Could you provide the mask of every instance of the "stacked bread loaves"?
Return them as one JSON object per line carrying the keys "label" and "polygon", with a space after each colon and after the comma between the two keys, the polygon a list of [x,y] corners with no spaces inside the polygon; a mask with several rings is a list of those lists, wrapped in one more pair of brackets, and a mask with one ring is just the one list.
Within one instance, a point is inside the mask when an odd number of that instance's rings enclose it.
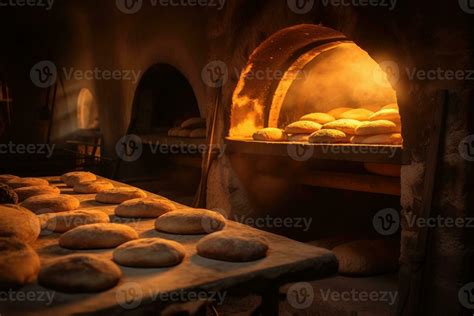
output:
{"label": "stacked bread loaves", "polygon": [[206,124],[206,120],[202,118],[198,117],[194,117],[186,120],[180,123],[176,126],[172,128],[168,131],[168,136],[175,137],[200,138],[206,138],[207,134]]}
{"label": "stacked bread loaves", "polygon": [[254,133],[253,138],[258,141],[284,141],[299,142],[322,143],[340,143],[394,145],[402,144],[401,129],[401,123],[398,106],[397,104],[389,104],[374,112],[368,109],[343,107],[333,109],[326,113],[318,112],[309,114],[302,116],[299,120],[288,125],[284,130],[276,128],[263,128]]}

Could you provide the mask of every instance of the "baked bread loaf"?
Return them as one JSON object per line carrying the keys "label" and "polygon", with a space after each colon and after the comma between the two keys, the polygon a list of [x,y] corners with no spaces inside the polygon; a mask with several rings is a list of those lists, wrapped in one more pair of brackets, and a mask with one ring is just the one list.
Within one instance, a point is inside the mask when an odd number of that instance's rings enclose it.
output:
{"label": "baked bread loaf", "polygon": [[335,108],[329,111],[328,114],[332,116],[336,119],[341,119],[341,115],[346,112],[354,109],[355,108],[345,107],[337,107],[339,108]]}
{"label": "baked bread loaf", "polygon": [[88,249],[103,249],[114,248],[122,244],[131,240],[138,239],[138,233],[131,227],[123,224],[109,223],[98,223],[96,224],[92,224],[80,226],[68,231],[61,236],[59,240],[59,245],[64,248],[81,250]]}
{"label": "baked bread loaf", "polygon": [[186,252],[183,246],[177,242],[158,238],[147,238],[130,241],[116,248],[113,253],[113,260],[120,265],[129,267],[150,268],[158,268],[174,266],[182,262]]}
{"label": "baked bread loaf", "polygon": [[183,129],[190,129],[205,128],[206,126],[206,120],[202,118],[198,117],[194,117],[196,118],[191,118],[186,120],[182,123],[180,127]]}
{"label": "baked bread loaf", "polygon": [[176,132],[176,137],[190,137],[192,130],[190,129],[182,129],[182,128]]}
{"label": "baked bread loaf", "polygon": [[225,227],[226,222],[224,217],[219,213],[213,211],[201,209],[184,208],[186,209],[179,209],[165,214],[159,217],[155,222],[155,228],[159,231],[174,234],[188,235],[197,234],[206,234],[221,230]]}
{"label": "baked bread loaf", "polygon": [[398,111],[399,109],[399,108],[398,104],[394,103],[393,104],[389,104],[385,106],[382,107],[381,110],[388,109],[394,109]]}
{"label": "baked bread loaf", "polygon": [[209,235],[201,239],[196,246],[198,255],[208,258],[217,260],[235,262],[244,262],[257,260],[265,257],[268,250],[268,246],[265,240],[256,236],[248,235],[249,234],[242,235],[234,232],[226,231],[221,231]]}
{"label": "baked bread loaf", "polygon": [[349,138],[348,137],[344,132],[338,130],[330,129],[323,129],[314,133],[309,136],[309,142],[312,143],[345,143],[349,142]]}
{"label": "baked bread loaf", "polygon": [[80,201],[76,198],[72,196],[68,195],[44,194],[42,195],[34,196],[27,199],[22,202],[21,206],[28,209],[36,214],[52,213],[61,212],[71,211],[77,209],[80,205]]}
{"label": "baked bread loaf", "polygon": [[329,129],[338,130],[344,132],[345,134],[354,135],[357,128],[361,123],[360,121],[349,119],[340,119],[323,125],[322,129]]}
{"label": "baked bread loaf", "polygon": [[105,291],[117,285],[122,275],[120,268],[112,261],[103,259],[97,256],[87,255],[69,255],[52,261],[41,269],[38,276],[38,282],[43,286],[57,291],[69,293],[85,293]]}
{"label": "baked bread loaf", "polygon": [[36,215],[21,206],[13,205],[0,205],[0,237],[15,238],[26,243],[31,243],[37,240],[41,230],[40,223]]}
{"label": "baked bread loaf", "polygon": [[180,132],[181,128],[179,127],[174,127],[169,130],[168,131],[168,136],[172,137],[176,137],[179,130]]}
{"label": "baked bread loaf", "polygon": [[62,175],[60,179],[63,182],[69,187],[73,187],[78,183],[88,181],[93,181],[97,179],[96,175],[93,175],[95,174],[88,172],[76,171],[74,172],[70,172]]}
{"label": "baked bread loaf", "polygon": [[190,133],[190,137],[193,138],[206,138],[207,136],[207,129],[205,128],[198,128],[200,129],[195,129]]}
{"label": "baked bread loaf", "polygon": [[340,115],[341,119],[351,119],[361,121],[365,121],[369,120],[369,117],[375,112],[366,109],[360,108],[359,109],[355,109],[345,112]]}
{"label": "baked bread loaf", "polygon": [[344,275],[355,276],[369,276],[394,272],[398,269],[399,247],[401,246],[397,243],[392,241],[378,240],[358,240],[335,247],[332,251],[339,261],[339,273]]}
{"label": "baked bread loaf", "polygon": [[310,121],[300,121],[292,123],[285,128],[285,132],[288,134],[310,134],[321,129],[322,125],[318,123]]}
{"label": "baked bread loaf", "polygon": [[356,131],[356,135],[360,135],[365,136],[369,135],[388,134],[401,133],[401,127],[395,123],[390,121],[384,120],[379,120],[377,121],[373,121],[363,122],[357,127]]}
{"label": "baked bread loaf", "polygon": [[115,215],[120,217],[133,218],[156,218],[168,212],[172,211],[176,209],[175,203],[165,199],[149,198],[140,198],[126,201],[121,204],[115,208]]}
{"label": "baked bread loaf", "polygon": [[6,238],[2,237],[0,240],[0,289],[7,289],[20,287],[34,280],[36,277],[40,268],[40,260],[37,254],[28,244],[24,243],[17,239],[13,238]]}
{"label": "baked bread loaf", "polygon": [[305,115],[299,119],[301,120],[299,121],[310,121],[323,125],[330,122],[334,121],[335,119],[332,115],[325,113],[315,112],[317,113],[312,113]]}
{"label": "baked bread loaf", "polygon": [[41,195],[47,194],[54,195],[60,195],[61,192],[60,189],[54,186],[44,185],[39,186],[24,187],[20,188],[14,190],[18,196],[20,202],[25,200],[31,197]]}
{"label": "baked bread loaf", "polygon": [[354,144],[369,144],[390,145],[400,145],[403,143],[403,139],[400,133],[395,133],[393,134],[370,135],[368,136],[353,136],[350,141]]}
{"label": "baked bread loaf", "polygon": [[12,188],[15,189],[23,187],[49,185],[49,183],[47,180],[38,178],[16,178],[14,179],[8,180],[6,184]]}
{"label": "baked bread loaf", "polygon": [[14,175],[6,174],[2,175],[0,175],[0,184],[5,184],[9,181],[15,179],[19,179],[19,177]]}
{"label": "baked bread loaf", "polygon": [[92,180],[94,181],[89,181],[81,182],[77,183],[73,188],[74,192],[84,194],[93,194],[106,190],[113,189],[114,185],[110,182],[105,180]]}
{"label": "baked bread loaf", "polygon": [[401,120],[398,110],[392,109],[383,109],[371,115],[369,119],[370,121],[385,120],[391,121],[395,123],[400,124]]}
{"label": "baked bread loaf", "polygon": [[102,191],[96,194],[95,200],[98,202],[108,204],[120,204],[128,200],[139,198],[144,198],[147,196],[146,193],[141,190],[133,188],[127,187],[117,187],[112,189]]}
{"label": "baked bread loaf", "polygon": [[293,134],[295,135],[290,135],[288,136],[288,140],[292,142],[308,142],[310,134]]}
{"label": "baked bread loaf", "polygon": [[98,223],[109,223],[110,219],[108,215],[102,211],[96,210],[90,209],[92,210],[77,210],[68,212],[52,213],[44,214],[39,216],[40,221],[42,221],[42,228],[47,230],[56,232],[63,233],[80,226]]}
{"label": "baked bread loaf", "polygon": [[274,142],[281,141],[286,141],[288,138],[287,134],[282,130],[277,128],[265,128],[260,130],[259,130],[253,134],[253,139],[257,141],[276,141]]}
{"label": "baked bread loaf", "polygon": [[10,187],[8,185],[0,184],[0,204],[17,204],[19,200],[19,198],[16,192]]}

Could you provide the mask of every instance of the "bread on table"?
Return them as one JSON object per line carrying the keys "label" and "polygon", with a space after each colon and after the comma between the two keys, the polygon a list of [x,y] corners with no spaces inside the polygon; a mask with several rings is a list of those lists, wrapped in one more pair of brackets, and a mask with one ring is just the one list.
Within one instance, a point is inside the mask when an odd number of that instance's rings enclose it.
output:
{"label": "bread on table", "polygon": [[287,134],[283,130],[276,128],[263,128],[263,129],[256,131],[253,135],[253,139],[257,141],[276,141],[274,142],[282,141],[286,141],[288,138]]}
{"label": "bread on table", "polygon": [[365,121],[369,120],[370,116],[374,114],[374,112],[367,109],[359,108],[357,109],[353,109],[342,113],[340,116],[341,119],[351,119],[361,121]]}
{"label": "bread on table", "polygon": [[332,116],[336,119],[341,119],[341,115],[346,112],[352,110],[353,110],[353,108],[347,107],[337,107],[339,108],[335,108],[329,111],[328,114]]}
{"label": "bread on table", "polygon": [[17,193],[10,187],[9,186],[4,184],[0,184],[0,204],[16,204],[19,202],[19,198]]}
{"label": "bread on table", "polygon": [[31,243],[37,240],[41,230],[40,223],[36,215],[30,211],[18,205],[0,205],[0,237],[15,238],[26,243]]}
{"label": "bread on table", "polygon": [[28,178],[15,178],[10,180],[6,182],[7,185],[14,189],[20,188],[23,187],[36,186],[40,186],[44,185],[45,186],[49,185],[49,182],[47,180],[39,178],[30,178],[26,177]]}
{"label": "bread on table", "polygon": [[322,129],[310,135],[309,140],[310,143],[345,143],[349,142],[349,137],[343,132],[338,130],[332,129]]}
{"label": "bread on table", "polygon": [[89,181],[93,181],[97,179],[96,175],[92,173],[88,172],[79,171],[75,171],[73,172],[69,172],[62,175],[60,179],[63,182],[69,187],[73,187],[77,184],[81,182]]}
{"label": "bread on table", "polygon": [[74,192],[84,194],[93,194],[97,193],[114,188],[114,186],[111,182],[104,180],[93,180],[91,181],[80,182],[76,184],[75,184],[73,188]]}
{"label": "bread on table", "polygon": [[80,226],[98,223],[109,223],[110,219],[108,215],[104,212],[99,210],[90,209],[88,210],[78,210],[66,212],[55,213],[51,213],[39,215],[39,218],[42,223],[42,228],[51,231],[62,233],[66,232]]}
{"label": "bread on table", "polygon": [[327,123],[331,122],[335,120],[335,117],[327,113],[315,112],[317,113],[312,113],[305,115],[300,118],[300,121],[310,121],[323,125]]}
{"label": "bread on table", "polygon": [[172,202],[170,200],[154,198],[140,198],[126,201],[121,204],[115,208],[115,215],[120,217],[135,218],[156,218],[166,213],[176,210],[176,205]]}
{"label": "bread on table", "polygon": [[142,268],[158,268],[174,266],[182,262],[186,252],[183,246],[177,242],[158,238],[148,238],[144,239],[139,239],[127,242],[116,248],[113,253],[113,260],[118,264],[124,266]]}
{"label": "bread on table", "polygon": [[269,247],[266,241],[262,238],[246,234],[242,235],[237,232],[221,231],[209,235],[201,239],[196,246],[198,255],[207,258],[224,261],[237,262],[245,262],[257,260],[265,257]]}
{"label": "bread on table", "polygon": [[22,202],[21,206],[28,209],[36,214],[52,213],[61,212],[71,211],[79,208],[80,204],[79,200],[73,196],[68,195],[44,194],[42,195],[34,196],[27,199]]}
{"label": "bread on table", "polygon": [[39,284],[47,288],[57,291],[69,293],[89,293],[105,291],[117,285],[121,278],[122,273],[119,267],[110,260],[104,259],[99,256],[80,254],[70,255],[53,260],[46,264],[40,271],[38,277]]}
{"label": "bread on table", "polygon": [[364,136],[369,135],[388,134],[401,133],[401,127],[395,123],[390,121],[384,120],[378,120],[376,121],[372,121],[362,122],[357,128],[355,134]]}
{"label": "bread on table", "polygon": [[17,239],[1,237],[0,240],[0,289],[8,289],[20,287],[35,280],[39,270],[40,270],[40,260],[36,252],[27,244]]}
{"label": "bread on table", "polygon": [[139,198],[144,198],[147,196],[146,193],[139,189],[132,188],[128,187],[115,187],[115,188],[102,191],[96,194],[95,201],[106,204],[120,204],[128,200]]}
{"label": "bread on table", "polygon": [[0,175],[0,184],[5,184],[9,181],[15,179],[19,179],[19,177],[14,175],[6,174],[2,175]]}
{"label": "bread on table", "polygon": [[31,197],[41,195],[47,194],[54,195],[60,195],[61,192],[60,189],[54,186],[46,185],[40,185],[42,186],[38,186],[24,187],[15,189],[15,191],[19,197],[19,201],[21,202]]}
{"label": "bread on table", "polygon": [[203,209],[184,208],[169,212],[159,217],[155,222],[155,228],[159,231],[174,234],[190,235],[195,234],[206,234],[221,230],[225,227],[226,223],[225,218],[220,213]]}
{"label": "bread on table", "polygon": [[322,125],[318,123],[311,121],[298,121],[289,125],[285,128],[285,132],[288,134],[310,134],[321,129]]}

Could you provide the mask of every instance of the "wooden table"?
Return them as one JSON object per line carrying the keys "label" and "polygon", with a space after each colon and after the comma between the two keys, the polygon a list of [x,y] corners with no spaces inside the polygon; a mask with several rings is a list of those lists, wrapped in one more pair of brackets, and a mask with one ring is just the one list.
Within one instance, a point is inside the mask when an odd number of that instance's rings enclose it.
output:
{"label": "wooden table", "polygon": [[[278,305],[278,287],[285,283],[293,281],[324,278],[337,272],[337,261],[332,253],[328,250],[317,248],[235,222],[229,221],[225,229],[232,230],[244,235],[248,233],[258,234],[268,240],[269,248],[267,257],[257,261],[245,263],[233,263],[208,259],[198,256],[195,249],[196,244],[202,236],[188,236],[174,235],[157,232],[154,228],[154,219],[124,219],[113,216],[114,205],[106,205],[95,202],[93,194],[74,195],[81,201],[81,207],[99,209],[111,215],[111,222],[125,223],[136,229],[141,237],[157,237],[179,241],[185,248],[187,253],[183,262],[176,267],[156,269],[142,269],[122,267],[123,275],[122,279],[116,287],[105,292],[90,294],[66,294],[48,290],[37,284],[29,285],[14,293],[24,293],[25,297],[34,293],[35,299],[27,301],[0,301],[0,315],[5,316],[20,314],[25,315],[63,315],[91,313],[123,314],[129,312],[140,313],[140,308],[144,311],[160,311],[167,306],[195,298],[198,294],[203,296],[223,295],[229,290],[240,289],[249,293],[255,293],[263,295],[262,309],[273,314]],[[59,233],[44,232],[33,246],[40,256],[43,264],[55,258],[74,253],[83,253],[92,254],[111,259],[113,250],[100,250],[74,251],[61,248],[58,244]],[[75,194],[58,181],[57,177],[46,178],[53,184],[61,188],[62,194]],[[125,184],[114,182],[115,186],[126,186]],[[52,298],[52,303],[48,305],[47,298]],[[154,194],[148,193],[149,196],[158,197]]]}

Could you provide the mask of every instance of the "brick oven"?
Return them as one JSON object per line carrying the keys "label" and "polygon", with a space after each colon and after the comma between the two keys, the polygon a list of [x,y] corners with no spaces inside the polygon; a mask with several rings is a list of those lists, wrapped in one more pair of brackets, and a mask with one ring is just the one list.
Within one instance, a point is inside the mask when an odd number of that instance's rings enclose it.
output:
{"label": "brick oven", "polygon": [[[48,134],[52,143],[71,146],[71,135],[77,134],[76,118],[93,129],[100,142],[94,172],[156,193],[186,205],[218,211],[229,220],[330,250],[353,241],[377,241],[377,250],[391,252],[385,266],[370,275],[334,276],[318,281],[302,278],[303,283],[289,283],[279,290],[286,299],[272,302],[289,315],[339,315],[368,314],[372,315],[469,314],[469,294],[463,290],[472,282],[473,227],[467,224],[472,216],[473,148],[472,68],[473,52],[472,11],[461,3],[410,3],[377,1],[364,5],[334,1],[225,1],[225,5],[190,6],[158,5],[145,0],[123,7],[120,2],[74,1],[56,4],[51,11],[9,8],[13,16],[26,18],[13,21],[22,34],[7,34],[9,46],[0,56],[9,62],[0,64],[6,76],[14,107],[10,132],[16,142],[41,142]],[[332,113],[341,107],[376,113],[383,109],[396,109],[400,115],[389,140],[364,142],[349,132],[345,141],[311,141],[310,134],[297,138],[289,131],[283,140],[257,139],[254,134],[268,128],[283,130],[309,113]],[[31,67],[44,60],[53,61],[59,78],[53,100],[45,107],[51,110],[49,124],[40,118],[41,106],[30,112],[31,104],[40,104],[54,92],[37,86],[29,76]],[[325,299],[319,290],[326,288],[340,294],[351,291],[396,293],[396,304],[387,304],[378,299],[366,303]],[[316,297],[304,308],[288,299],[293,288],[311,286]],[[121,80],[67,76],[71,70],[120,71]],[[235,296],[227,309],[247,312],[258,305],[258,298]],[[39,32],[24,21],[34,21],[45,31]],[[31,125],[39,132],[30,134],[22,126]],[[18,35],[28,38],[28,43],[15,42]],[[378,255],[366,255],[368,262]]]}

